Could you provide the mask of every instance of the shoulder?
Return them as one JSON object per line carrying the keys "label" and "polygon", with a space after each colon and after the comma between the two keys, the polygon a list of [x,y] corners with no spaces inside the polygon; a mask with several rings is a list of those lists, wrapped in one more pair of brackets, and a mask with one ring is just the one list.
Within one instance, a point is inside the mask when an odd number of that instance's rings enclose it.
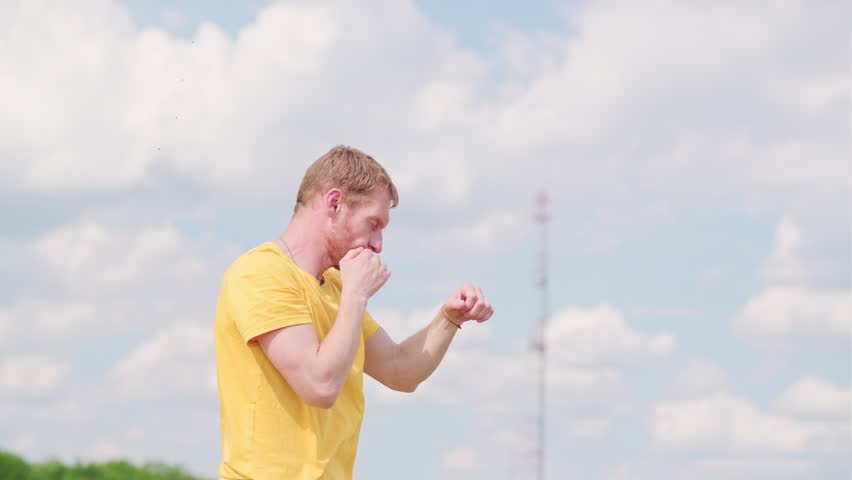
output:
{"label": "shoulder", "polygon": [[234,260],[225,273],[225,278],[229,280],[249,279],[259,277],[276,277],[282,279],[296,277],[290,262],[280,251],[274,243],[266,242],[247,251]]}

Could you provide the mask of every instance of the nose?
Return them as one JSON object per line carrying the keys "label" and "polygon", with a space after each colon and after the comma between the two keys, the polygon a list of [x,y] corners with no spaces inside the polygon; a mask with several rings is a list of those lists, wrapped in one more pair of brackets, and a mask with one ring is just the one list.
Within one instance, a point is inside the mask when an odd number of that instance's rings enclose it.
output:
{"label": "nose", "polygon": [[382,249],[382,245],[383,243],[381,231],[377,231],[372,235],[368,244],[368,248],[369,248],[376,253],[381,253]]}

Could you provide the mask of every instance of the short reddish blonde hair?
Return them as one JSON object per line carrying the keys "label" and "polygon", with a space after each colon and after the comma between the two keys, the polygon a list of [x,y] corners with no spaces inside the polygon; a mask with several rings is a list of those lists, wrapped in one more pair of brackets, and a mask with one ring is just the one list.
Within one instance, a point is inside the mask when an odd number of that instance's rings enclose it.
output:
{"label": "short reddish blonde hair", "polygon": [[396,188],[385,169],[371,156],[357,149],[342,145],[338,145],[319,158],[307,169],[300,186],[297,196],[296,211],[301,206],[307,206],[311,198],[318,194],[324,193],[333,188],[340,188],[343,193],[344,202],[351,206],[356,205],[362,199],[378,188],[387,188],[392,201],[391,208],[396,207],[399,201],[398,193]]}

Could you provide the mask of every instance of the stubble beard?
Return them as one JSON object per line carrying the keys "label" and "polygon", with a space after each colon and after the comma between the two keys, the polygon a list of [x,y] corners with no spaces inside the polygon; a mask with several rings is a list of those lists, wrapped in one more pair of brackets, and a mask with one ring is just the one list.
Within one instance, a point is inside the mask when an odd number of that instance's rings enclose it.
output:
{"label": "stubble beard", "polygon": [[339,228],[334,230],[330,236],[326,239],[326,248],[327,254],[331,261],[334,268],[339,270],[340,266],[340,261],[348,252],[352,248],[351,245],[352,234],[347,219],[343,223]]}

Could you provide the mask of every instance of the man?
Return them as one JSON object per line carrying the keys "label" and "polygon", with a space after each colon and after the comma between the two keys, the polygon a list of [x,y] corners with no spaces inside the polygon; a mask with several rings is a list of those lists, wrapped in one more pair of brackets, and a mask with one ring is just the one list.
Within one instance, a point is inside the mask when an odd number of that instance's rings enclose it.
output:
{"label": "man", "polygon": [[215,345],[220,401],[223,458],[219,474],[221,479],[326,479],[351,479],[364,409],[363,372],[395,391],[412,392],[437,368],[455,334],[465,321],[487,321],[494,311],[480,289],[466,284],[450,295],[428,326],[401,343],[394,342],[367,311],[368,300],[386,283],[391,273],[381,259],[382,231],[389,223],[389,210],[398,204],[398,192],[384,168],[368,155],[356,149],[336,146],[310,166],[302,180],[292,221],[277,240],[261,244],[238,258],[224,274],[217,306],[215,324]]}

